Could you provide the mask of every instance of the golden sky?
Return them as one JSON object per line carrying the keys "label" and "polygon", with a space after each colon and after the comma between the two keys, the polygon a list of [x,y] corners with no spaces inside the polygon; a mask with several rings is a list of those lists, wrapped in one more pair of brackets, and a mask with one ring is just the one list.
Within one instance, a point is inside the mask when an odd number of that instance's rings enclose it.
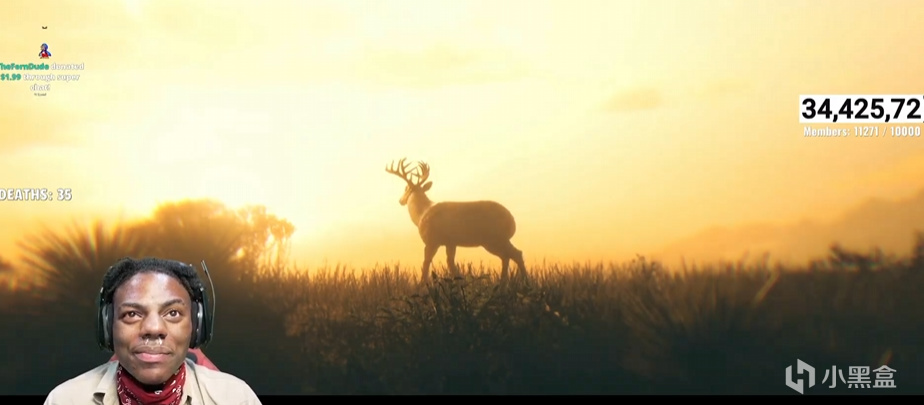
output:
{"label": "golden sky", "polygon": [[[405,156],[430,163],[433,201],[491,199],[504,203],[518,218],[514,243],[525,252],[527,264],[545,260],[621,260],[655,254],[669,244],[714,227],[832,221],[871,198],[901,200],[924,188],[924,139],[805,138],[797,116],[799,94],[905,94],[923,91],[924,4],[914,0],[869,2],[820,1],[616,0],[271,1],[91,0],[76,2],[16,0],[15,13],[0,13],[0,63],[38,63],[39,44],[48,42],[54,63],[85,63],[79,82],[52,82],[47,96],[35,97],[28,82],[0,82],[0,187],[72,188],[73,202],[0,202],[0,246],[13,257],[12,243],[42,220],[147,215],[158,203],[193,197],[214,197],[234,207],[259,203],[295,224],[294,257],[307,264],[327,259],[361,266],[378,261],[420,264],[423,246],[405,208],[397,204],[404,184],[383,170],[389,161]],[[460,261],[495,260],[477,249],[460,249]]]}

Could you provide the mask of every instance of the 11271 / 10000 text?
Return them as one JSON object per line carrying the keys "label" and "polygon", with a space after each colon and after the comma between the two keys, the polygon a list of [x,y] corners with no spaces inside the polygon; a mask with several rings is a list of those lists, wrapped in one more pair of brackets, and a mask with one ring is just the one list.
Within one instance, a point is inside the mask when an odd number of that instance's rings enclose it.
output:
{"label": "11271 / 10000 text", "polygon": [[820,128],[814,128],[810,126],[804,126],[804,137],[822,137],[826,138],[841,137],[876,137],[911,138],[917,138],[921,137],[921,126],[856,126],[852,128],[832,128],[828,127]]}

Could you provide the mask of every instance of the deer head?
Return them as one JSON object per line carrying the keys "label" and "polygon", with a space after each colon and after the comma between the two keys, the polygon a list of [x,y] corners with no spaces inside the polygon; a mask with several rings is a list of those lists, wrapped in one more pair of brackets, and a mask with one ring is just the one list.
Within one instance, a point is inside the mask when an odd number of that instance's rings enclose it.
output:
{"label": "deer head", "polygon": [[429,165],[423,162],[419,162],[417,167],[409,173],[407,169],[411,164],[405,162],[406,158],[401,158],[396,166],[393,164],[386,168],[386,172],[396,175],[406,182],[406,186],[403,194],[399,201],[402,206],[407,205],[410,197],[416,193],[425,194],[431,187],[433,182],[427,181],[429,174]]}

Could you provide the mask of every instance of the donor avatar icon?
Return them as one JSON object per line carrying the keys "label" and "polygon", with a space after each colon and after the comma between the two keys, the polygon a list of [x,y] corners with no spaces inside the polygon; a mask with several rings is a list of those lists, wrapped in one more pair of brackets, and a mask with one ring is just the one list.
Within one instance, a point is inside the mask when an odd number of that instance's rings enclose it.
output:
{"label": "donor avatar icon", "polygon": [[48,46],[46,43],[42,43],[40,48],[41,50],[38,56],[42,59],[48,59],[51,55],[51,54],[48,50]]}

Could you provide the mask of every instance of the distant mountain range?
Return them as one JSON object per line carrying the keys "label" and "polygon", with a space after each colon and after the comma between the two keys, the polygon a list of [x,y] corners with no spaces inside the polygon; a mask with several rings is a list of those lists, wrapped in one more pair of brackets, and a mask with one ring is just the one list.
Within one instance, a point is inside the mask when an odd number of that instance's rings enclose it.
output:
{"label": "distant mountain range", "polygon": [[732,228],[720,227],[710,229],[668,245],[654,256],[667,263],[677,263],[684,256],[687,262],[705,263],[717,260],[738,260],[744,257],[755,259],[765,253],[770,253],[770,260],[798,264],[804,263],[808,260],[826,256],[830,246],[836,242],[846,249],[868,252],[872,247],[878,247],[887,253],[905,256],[911,253],[916,231],[924,231],[924,189],[917,194],[905,200],[870,199],[849,211],[833,222],[821,223],[806,221],[782,226],[758,224]]}

